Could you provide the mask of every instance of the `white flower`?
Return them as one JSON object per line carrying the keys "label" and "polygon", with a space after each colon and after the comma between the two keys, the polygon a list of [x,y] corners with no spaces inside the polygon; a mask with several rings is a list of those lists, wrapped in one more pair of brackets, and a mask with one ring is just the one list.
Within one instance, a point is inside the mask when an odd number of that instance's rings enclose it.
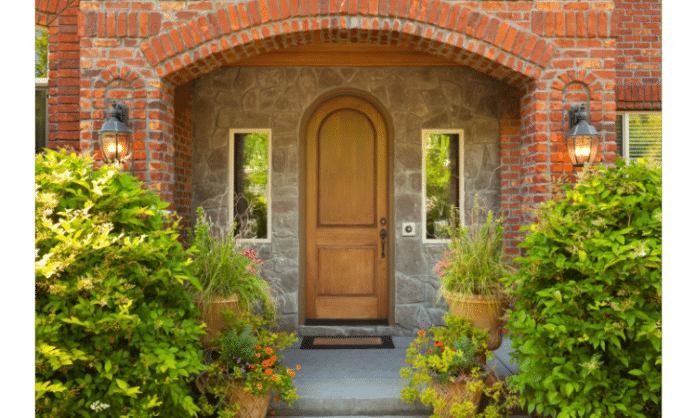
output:
{"label": "white flower", "polygon": [[99,401],[94,401],[90,406],[91,409],[96,411],[99,412],[109,408],[110,405],[102,403]]}

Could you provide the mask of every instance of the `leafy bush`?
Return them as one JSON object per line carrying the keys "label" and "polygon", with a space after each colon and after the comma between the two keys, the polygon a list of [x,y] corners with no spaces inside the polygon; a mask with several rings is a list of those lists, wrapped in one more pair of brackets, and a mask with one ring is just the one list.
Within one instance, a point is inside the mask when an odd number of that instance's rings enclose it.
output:
{"label": "leafy bush", "polygon": [[532,232],[520,246],[527,249],[527,256],[516,260],[523,266],[518,272],[519,286],[516,310],[510,323],[513,357],[520,365],[520,373],[512,379],[524,391],[520,396],[529,409],[556,417],[635,417],[658,416],[661,404],[661,168],[653,163],[637,162],[629,164],[618,160],[616,166],[585,169],[575,187],[568,185],[562,187],[563,192],[541,207],[538,224],[531,227]]}
{"label": "leafy bush", "polygon": [[36,291],[36,416],[67,417],[94,416],[94,411],[102,411],[100,416],[123,417],[194,416],[199,409],[187,395],[184,378],[201,369],[202,353],[198,336],[203,333],[197,319],[198,314],[182,284],[187,283],[198,286],[188,266],[188,256],[177,239],[177,223],[166,229],[173,220],[163,214],[163,209],[168,206],[154,194],[144,190],[134,178],[120,172],[118,166],[105,166],[94,172],[90,158],[49,151],[44,155],[37,155],[35,172],[36,222],[36,258],[35,269]]}

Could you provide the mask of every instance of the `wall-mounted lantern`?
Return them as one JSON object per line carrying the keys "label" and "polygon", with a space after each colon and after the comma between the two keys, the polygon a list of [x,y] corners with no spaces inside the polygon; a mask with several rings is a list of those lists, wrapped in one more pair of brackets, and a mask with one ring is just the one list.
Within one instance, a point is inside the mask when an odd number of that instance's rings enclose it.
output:
{"label": "wall-mounted lantern", "polygon": [[117,161],[122,162],[130,156],[131,150],[131,131],[128,130],[128,107],[124,104],[112,102],[112,108],[110,111],[110,119],[105,122],[99,133],[99,141],[102,152],[107,163],[111,163]]}
{"label": "wall-mounted lantern", "polygon": [[592,164],[596,158],[599,140],[599,135],[596,129],[588,123],[588,116],[584,105],[572,107],[568,112],[570,129],[566,134],[566,145],[571,162],[574,167],[581,167]]}

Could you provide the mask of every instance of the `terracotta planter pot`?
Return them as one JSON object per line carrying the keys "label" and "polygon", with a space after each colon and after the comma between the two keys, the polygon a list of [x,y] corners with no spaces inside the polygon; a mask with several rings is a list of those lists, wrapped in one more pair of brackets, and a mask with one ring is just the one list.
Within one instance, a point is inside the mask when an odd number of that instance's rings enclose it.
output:
{"label": "terracotta planter pot", "polygon": [[443,410],[436,408],[434,412],[444,417],[454,417],[448,413],[454,402],[462,404],[468,401],[472,403],[474,407],[472,417],[476,414],[483,392],[483,388],[482,388],[475,392],[468,390],[467,389],[468,382],[462,382],[460,383],[448,383],[444,386],[437,383],[432,383],[432,387],[440,396],[445,402],[445,408]]}
{"label": "terracotta planter pot", "polygon": [[221,385],[226,385],[227,387],[223,396],[227,405],[239,405],[240,408],[236,415],[236,418],[263,418],[267,415],[271,394],[270,389],[267,393],[260,395],[255,395],[246,391],[243,385],[237,385],[237,382],[231,381],[223,381],[206,376],[202,376],[195,382],[202,393],[208,392],[214,387]]}
{"label": "terracotta planter pot", "polygon": [[453,293],[442,288],[442,294],[449,306],[452,314],[471,320],[473,326],[488,332],[489,337],[487,341],[487,345],[489,350],[493,351],[499,348],[502,343],[502,323],[501,318],[507,305],[504,300],[494,297]]}
{"label": "terracotta planter pot", "polygon": [[199,301],[194,301],[194,303],[203,314],[203,320],[207,326],[206,328],[207,334],[200,337],[204,348],[210,348],[212,341],[217,335],[221,331],[227,328],[222,313],[226,311],[232,311],[238,314],[242,312],[241,304],[237,295],[233,295],[229,297],[222,297],[212,296],[209,300]]}

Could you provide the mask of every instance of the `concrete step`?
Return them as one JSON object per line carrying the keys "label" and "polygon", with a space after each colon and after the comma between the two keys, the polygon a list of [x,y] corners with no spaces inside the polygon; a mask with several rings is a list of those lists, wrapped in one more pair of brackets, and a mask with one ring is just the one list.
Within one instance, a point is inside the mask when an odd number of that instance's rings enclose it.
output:
{"label": "concrete step", "polygon": [[[291,408],[286,403],[270,401],[269,412],[274,411],[275,416],[292,417],[310,417],[373,416],[391,417],[402,416],[406,417],[429,416],[434,412],[432,406],[424,406],[418,399],[413,405],[400,400],[400,393],[405,381],[400,377],[399,370],[405,366],[406,350],[415,337],[393,337],[395,349],[299,350],[301,339],[290,348],[283,351],[283,359],[286,366],[295,370],[297,364],[301,366],[294,379],[298,397]],[[496,356],[493,360],[499,375],[506,376],[517,371],[509,362],[509,340],[504,339],[502,347],[495,352]]]}

